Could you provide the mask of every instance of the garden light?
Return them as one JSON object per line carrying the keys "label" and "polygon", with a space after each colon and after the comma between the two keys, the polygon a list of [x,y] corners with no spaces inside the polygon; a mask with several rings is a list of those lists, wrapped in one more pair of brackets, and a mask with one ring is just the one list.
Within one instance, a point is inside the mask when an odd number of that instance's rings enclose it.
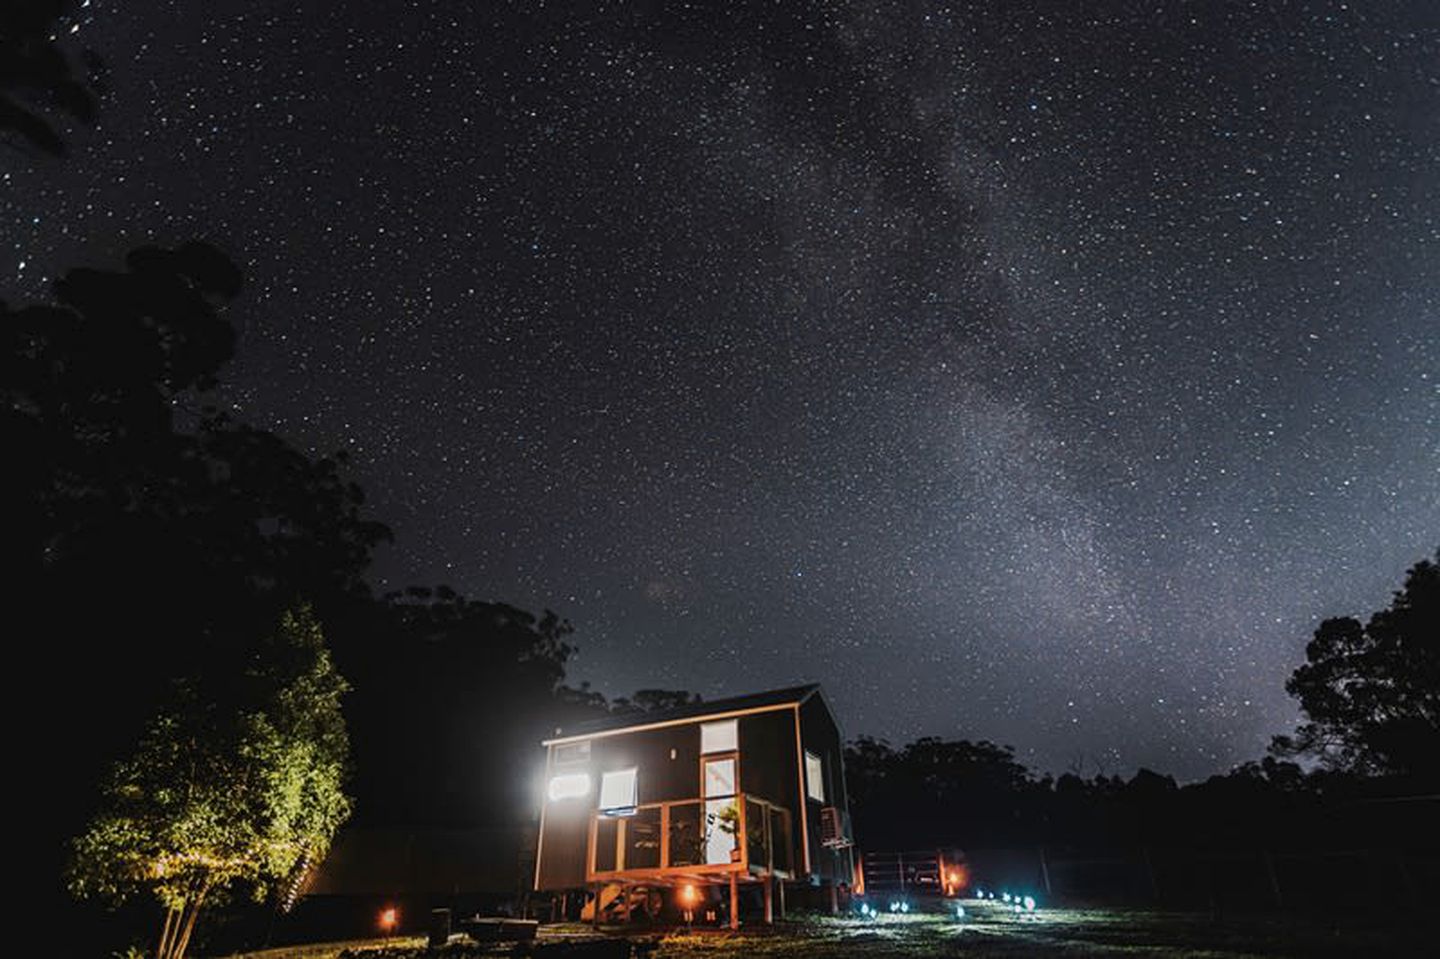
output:
{"label": "garden light", "polygon": [[1031,896],[1026,896],[1023,900],[1023,906],[1027,912],[1034,912],[1036,908],[1036,900]]}
{"label": "garden light", "polygon": [[397,926],[399,917],[398,910],[394,907],[386,907],[380,912],[378,922],[381,929],[387,935],[393,933]]}

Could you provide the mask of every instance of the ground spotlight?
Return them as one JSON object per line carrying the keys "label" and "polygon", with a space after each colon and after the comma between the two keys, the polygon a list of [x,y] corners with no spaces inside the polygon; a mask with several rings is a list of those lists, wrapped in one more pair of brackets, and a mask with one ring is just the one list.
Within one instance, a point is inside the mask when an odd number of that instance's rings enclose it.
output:
{"label": "ground spotlight", "polygon": [[1031,896],[1026,896],[1023,900],[1023,906],[1027,912],[1034,912],[1036,908],[1036,900]]}

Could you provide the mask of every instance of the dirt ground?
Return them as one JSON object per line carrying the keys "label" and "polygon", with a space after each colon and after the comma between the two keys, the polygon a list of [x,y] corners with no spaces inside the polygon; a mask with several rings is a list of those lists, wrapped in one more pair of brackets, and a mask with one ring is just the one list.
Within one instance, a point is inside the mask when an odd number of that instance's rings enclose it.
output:
{"label": "dirt ground", "polygon": [[[653,943],[650,959],[828,959],[834,957],[917,959],[921,957],[1122,956],[1191,957],[1215,959],[1250,957],[1435,956],[1434,941],[1415,919],[1401,914],[1336,917],[1233,916],[1218,920],[1208,915],[1125,909],[1043,909],[1019,917],[998,903],[968,902],[964,918],[937,914],[883,915],[874,920],[818,918],[788,921],[772,927],[752,926],[735,932],[712,930],[660,930],[632,934],[637,942]],[[250,954],[243,959],[334,959],[346,948],[359,955],[374,949],[377,959],[426,956],[421,939],[401,939],[294,947]],[[541,942],[590,938],[596,933],[587,926],[542,926]],[[508,947],[488,953],[452,945],[457,956],[509,955]]]}

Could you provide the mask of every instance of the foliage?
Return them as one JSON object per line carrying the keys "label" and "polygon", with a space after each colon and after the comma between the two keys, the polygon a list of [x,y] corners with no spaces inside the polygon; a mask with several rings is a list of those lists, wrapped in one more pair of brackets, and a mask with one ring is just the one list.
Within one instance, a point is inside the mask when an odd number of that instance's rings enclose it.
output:
{"label": "foliage", "polygon": [[342,623],[347,642],[336,650],[343,669],[357,689],[348,705],[356,746],[358,814],[366,824],[459,825],[526,822],[539,801],[530,773],[537,773],[536,743],[571,715],[589,713],[584,703],[566,703],[562,689],[565,665],[572,653],[569,624],[551,612],[538,616],[509,605],[469,600],[447,589],[414,588],[385,597],[385,603],[353,607],[357,619]]}
{"label": "foliage", "polygon": [[1036,779],[1014,758],[1013,749],[986,741],[949,741],[931,737],[921,738],[897,750],[884,740],[862,737],[848,745],[845,756],[847,790],[856,819],[856,833],[877,848],[891,848],[918,830],[927,833],[926,843],[960,842],[979,837],[981,827],[988,833],[987,841],[998,841],[1024,827],[1026,811],[1045,783]]}
{"label": "foliage", "polygon": [[1285,687],[1298,700],[1306,720],[1293,737],[1277,737],[1272,750],[1281,756],[1315,756],[1328,768],[1371,774],[1398,774],[1434,781],[1440,777],[1440,564],[1439,550],[1435,561],[1423,560],[1409,570],[1402,590],[1395,593],[1390,608],[1374,613],[1365,625],[1350,617],[1329,619],[1320,624],[1306,650],[1306,663],[1295,670]]}
{"label": "foliage", "polygon": [[[54,156],[62,154],[66,147],[49,114],[58,111],[87,123],[95,118],[96,100],[91,81],[77,76],[70,58],[62,47],[71,0],[8,0],[0,6],[0,132],[12,132],[26,143]],[[83,57],[93,75],[100,65],[92,53]]]}
{"label": "foliage", "polygon": [[72,836],[91,811],[95,785],[107,763],[135,745],[148,714],[177,676],[223,671],[300,596],[311,600],[320,616],[369,596],[363,578],[373,548],[389,534],[363,514],[363,495],[344,475],[342,458],[312,458],[269,432],[250,427],[207,404],[236,342],[225,308],[242,286],[236,265],[212,246],[191,243],[172,250],[146,246],[127,255],[124,270],[73,269],[54,285],[54,302],[12,308],[0,302],[0,419],[10,455],[0,481],[11,510],[3,545],[17,592],[47,614],[47,642],[31,644],[40,671],[66,676],[70,695],[107,720],[64,744],[67,761],[55,772],[49,836]]}
{"label": "foliage", "polygon": [[651,689],[639,689],[629,697],[618,697],[610,702],[610,711],[617,713],[647,713],[662,712],[698,704],[703,701],[700,695],[681,690]]}
{"label": "foliage", "polygon": [[203,680],[182,684],[174,701],[154,719],[135,754],[115,766],[102,809],[75,843],[69,884],[76,895],[122,901],[144,891],[165,907],[169,955],[182,956],[198,910],[204,902],[242,886],[259,900],[305,861],[321,857],[351,808],[343,787],[349,746],[339,703],[348,686],[334,668],[315,615],[303,608],[283,614],[277,631],[256,647],[239,682],[224,688]]}

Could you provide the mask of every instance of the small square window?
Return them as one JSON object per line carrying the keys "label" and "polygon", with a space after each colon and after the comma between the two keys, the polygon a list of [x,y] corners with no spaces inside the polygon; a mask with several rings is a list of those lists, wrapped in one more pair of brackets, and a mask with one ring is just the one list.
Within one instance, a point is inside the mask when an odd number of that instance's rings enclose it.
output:
{"label": "small square window", "polygon": [[588,762],[591,752],[589,740],[559,745],[555,747],[554,760],[557,766],[569,765]]}
{"label": "small square window", "polygon": [[601,777],[598,807],[601,811],[614,815],[622,815],[633,811],[638,803],[637,768],[606,772]]}
{"label": "small square window", "polygon": [[702,754],[734,751],[738,750],[738,722],[733,720],[705,723],[701,725],[701,750]]}
{"label": "small square window", "polygon": [[825,803],[824,765],[821,757],[806,750],[805,757],[806,791],[809,798],[818,802]]}

